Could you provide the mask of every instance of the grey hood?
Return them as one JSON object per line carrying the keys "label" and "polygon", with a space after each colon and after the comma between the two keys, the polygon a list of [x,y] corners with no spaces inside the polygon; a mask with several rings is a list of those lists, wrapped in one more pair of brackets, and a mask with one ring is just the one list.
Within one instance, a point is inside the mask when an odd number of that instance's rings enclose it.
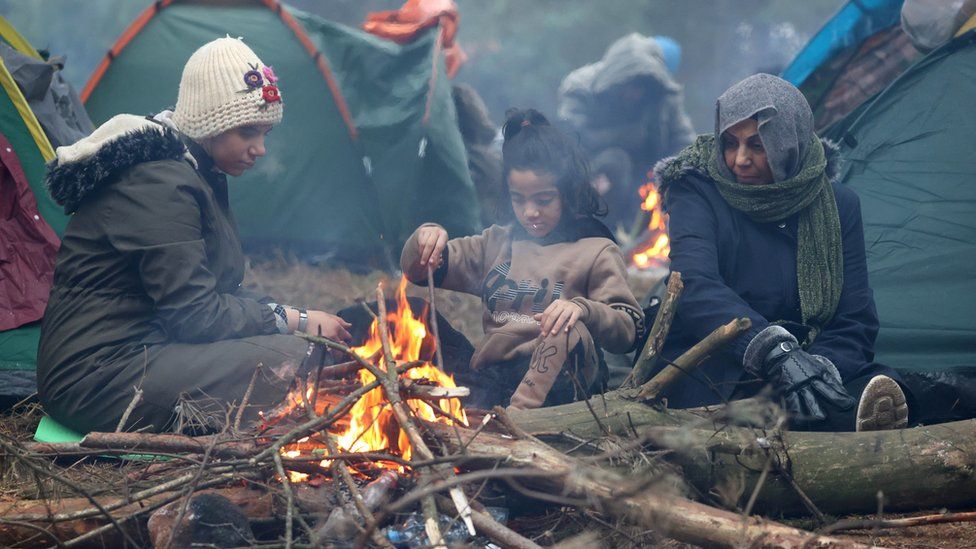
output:
{"label": "grey hood", "polygon": [[610,46],[600,61],[578,68],[568,75],[560,87],[560,94],[579,92],[600,94],[635,77],[645,77],[656,83],[665,91],[674,93],[682,90],[681,86],[675,81],[666,66],[662,50],[654,38],[644,36],[638,33],[633,33],[619,39]]}
{"label": "grey hood", "polygon": [[728,88],[717,100],[715,133],[716,161],[719,171],[726,177],[734,180],[734,176],[725,164],[722,154],[722,133],[735,124],[752,117],[757,118],[759,135],[762,141],[775,182],[791,178],[799,172],[807,149],[814,137],[814,125],[812,111],[806,99],[796,87],[782,79],[768,74],[755,74]]}
{"label": "grey hood", "polygon": [[953,38],[955,34],[969,18],[976,14],[976,0],[906,0],[902,7],[901,16],[901,27],[920,51],[925,52],[931,51]]}

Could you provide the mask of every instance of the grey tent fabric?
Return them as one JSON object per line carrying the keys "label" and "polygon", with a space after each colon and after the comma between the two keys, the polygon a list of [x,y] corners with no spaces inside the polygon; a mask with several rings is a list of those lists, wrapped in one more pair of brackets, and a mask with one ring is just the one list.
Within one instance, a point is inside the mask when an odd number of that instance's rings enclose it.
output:
{"label": "grey tent fabric", "polygon": [[0,56],[20,89],[54,149],[64,145],[69,145],[92,132],[94,127],[73,87],[63,77],[59,69],[65,60],[60,56],[43,61],[22,54],[5,43],[0,42]]}

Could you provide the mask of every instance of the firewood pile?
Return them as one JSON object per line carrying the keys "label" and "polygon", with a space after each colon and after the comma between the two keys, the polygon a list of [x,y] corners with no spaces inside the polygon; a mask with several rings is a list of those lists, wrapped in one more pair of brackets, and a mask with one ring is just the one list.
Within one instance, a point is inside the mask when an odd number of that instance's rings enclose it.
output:
{"label": "firewood pile", "polygon": [[[388,313],[381,287],[377,289],[377,314],[368,344],[354,348],[319,337],[303,336],[346,360],[319,368],[279,409],[269,412],[260,426],[241,425],[241,406],[229,413],[224,431],[204,436],[133,432],[91,433],[78,443],[26,443],[0,437],[5,467],[15,467],[36,480],[40,497],[31,499],[0,498],[0,546],[311,547],[437,547],[458,546],[539,547],[536,541],[510,527],[496,509],[482,504],[493,494],[506,493],[547,506],[578,510],[609,526],[625,524],[688,544],[729,547],[857,547],[863,545],[834,533],[859,528],[907,526],[896,521],[830,522],[828,514],[972,505],[976,498],[976,423],[965,422],[886,433],[794,433],[784,430],[782,414],[768,401],[753,399],[708,409],[670,410],[657,398],[661,390],[750,326],[747,319],[732,320],[650,380],[682,286],[679,275],[673,277],[647,342],[625,387],[586,401],[544,409],[521,411],[464,409],[466,391],[419,354],[427,325],[403,307]],[[63,475],[63,464],[96,457],[154,458],[120,486],[94,488]],[[807,516],[815,528],[807,531],[756,514]],[[913,524],[974,519],[972,512],[915,518]],[[586,536],[563,541],[562,546],[596,547],[600,541]],[[57,495],[39,487],[59,485]]]}

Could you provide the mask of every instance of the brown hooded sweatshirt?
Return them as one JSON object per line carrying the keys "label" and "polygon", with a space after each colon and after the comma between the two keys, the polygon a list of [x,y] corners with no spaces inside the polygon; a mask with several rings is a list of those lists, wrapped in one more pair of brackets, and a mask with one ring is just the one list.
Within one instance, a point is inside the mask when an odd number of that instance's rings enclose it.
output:
{"label": "brown hooded sweatshirt", "polygon": [[[445,261],[435,274],[435,283],[440,287],[481,296],[484,306],[483,323],[486,339],[472,357],[471,368],[475,371],[493,364],[531,356],[539,345],[540,324],[533,315],[541,313],[556,299],[568,300],[580,306],[583,329],[568,342],[583,341],[585,363],[582,369],[595,375],[596,345],[612,353],[623,353],[632,349],[638,333],[643,327],[643,313],[627,284],[625,263],[621,252],[614,242],[595,231],[577,231],[581,238],[556,236],[541,240],[531,239],[518,227],[493,225],[478,235],[449,240],[445,253]],[[421,264],[416,231],[405,244],[401,257],[401,268],[408,279],[419,282],[426,278],[426,268]],[[541,383],[547,390],[552,381]],[[531,369],[527,378],[536,370]]]}

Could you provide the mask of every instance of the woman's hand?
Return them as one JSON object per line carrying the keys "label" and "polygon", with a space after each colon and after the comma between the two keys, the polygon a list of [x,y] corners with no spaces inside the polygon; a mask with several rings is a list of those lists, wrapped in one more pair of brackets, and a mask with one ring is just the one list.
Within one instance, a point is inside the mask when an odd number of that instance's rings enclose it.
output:
{"label": "woman's hand", "polygon": [[442,255],[448,240],[448,233],[443,227],[433,224],[421,226],[417,232],[417,239],[420,257],[420,264],[426,266],[429,262],[434,269],[439,268],[443,260]]}
{"label": "woman's hand", "polygon": [[[307,310],[308,319],[305,332],[311,335],[316,335],[336,341],[347,342],[351,341],[351,336],[348,331],[352,325],[338,316],[318,310]],[[299,311],[296,309],[288,309],[287,312],[289,329],[293,332],[297,330],[299,319]]]}
{"label": "woman's hand", "polygon": [[561,330],[567,333],[579,319],[583,312],[582,308],[577,304],[567,300],[557,299],[550,304],[543,313],[534,315],[534,318],[541,322],[540,338],[545,338],[546,336],[555,335]]}

